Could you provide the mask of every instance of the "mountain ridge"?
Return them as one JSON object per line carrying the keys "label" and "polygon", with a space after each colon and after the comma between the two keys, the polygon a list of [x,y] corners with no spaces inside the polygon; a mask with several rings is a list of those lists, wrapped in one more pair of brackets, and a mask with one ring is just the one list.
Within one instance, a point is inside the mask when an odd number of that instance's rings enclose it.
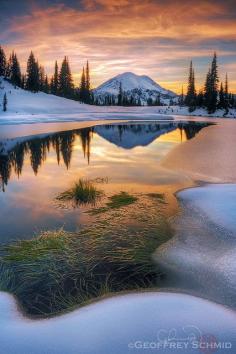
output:
{"label": "mountain ridge", "polygon": [[126,94],[129,100],[132,96],[135,101],[141,100],[141,104],[147,104],[151,99],[154,103],[159,97],[162,103],[168,103],[165,101],[173,99],[178,96],[173,92],[164,88],[157,83],[147,75],[138,75],[131,72],[125,72],[114,77],[106,81],[93,90],[94,95],[97,100],[101,103],[106,100],[106,97],[113,97],[113,100],[117,101],[120,88],[121,85],[122,91]]}

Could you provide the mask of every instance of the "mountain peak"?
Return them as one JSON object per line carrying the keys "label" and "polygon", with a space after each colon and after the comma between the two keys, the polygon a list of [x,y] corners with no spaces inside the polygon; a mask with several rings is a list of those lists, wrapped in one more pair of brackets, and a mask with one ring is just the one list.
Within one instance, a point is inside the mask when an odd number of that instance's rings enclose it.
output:
{"label": "mountain peak", "polygon": [[110,79],[102,84],[94,90],[95,96],[100,98],[101,100],[105,97],[110,95],[117,97],[119,92],[120,85],[122,86],[122,90],[126,92],[128,96],[133,96],[137,99],[141,99],[144,104],[148,102],[146,101],[151,98],[155,100],[159,94],[163,99],[170,99],[176,97],[176,94],[171,91],[167,90],[162,87],[148,76],[144,75],[138,75],[132,72],[124,72]]}

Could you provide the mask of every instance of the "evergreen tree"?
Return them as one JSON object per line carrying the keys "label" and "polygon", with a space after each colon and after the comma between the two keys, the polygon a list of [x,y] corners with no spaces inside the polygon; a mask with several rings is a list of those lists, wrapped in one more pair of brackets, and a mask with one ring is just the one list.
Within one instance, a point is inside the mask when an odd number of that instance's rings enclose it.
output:
{"label": "evergreen tree", "polygon": [[218,84],[219,80],[218,75],[217,56],[215,52],[213,58],[213,59],[209,70],[206,78],[205,89],[205,104],[207,108],[209,114],[214,113],[217,107],[218,93]]}
{"label": "evergreen tree", "polygon": [[20,66],[19,62],[15,53],[13,51],[11,58],[10,78],[11,82],[15,85],[19,87],[21,86],[21,73]]}
{"label": "evergreen tree", "polygon": [[204,106],[207,107],[208,105],[208,103],[210,98],[211,82],[211,70],[209,69],[207,74],[206,77],[204,89]]}
{"label": "evergreen tree", "polygon": [[82,102],[85,102],[86,100],[86,77],[84,67],[83,68],[81,78],[81,80],[79,90],[79,97]]}
{"label": "evergreen tree", "polygon": [[44,91],[45,75],[45,71],[43,66],[39,66],[39,89],[40,91]]}
{"label": "evergreen tree", "polygon": [[4,51],[2,47],[0,45],[0,76],[5,76],[6,74],[6,64],[7,66],[6,60],[6,56]]}
{"label": "evergreen tree", "polygon": [[151,97],[149,97],[147,101],[147,105],[150,106],[154,105],[153,104],[153,101]]}
{"label": "evergreen tree", "polygon": [[90,72],[88,60],[86,64],[85,77],[85,88],[86,86],[85,93],[85,103],[90,104],[91,98],[90,81]]}
{"label": "evergreen tree", "polygon": [[23,89],[25,89],[26,85],[26,78],[24,74],[21,76],[21,86],[19,86]]}
{"label": "evergreen tree", "polygon": [[181,95],[179,97],[179,106],[181,106],[181,108],[184,104],[184,95],[183,90],[183,86],[182,84],[182,88]]}
{"label": "evergreen tree", "polygon": [[5,77],[8,79],[11,79],[11,73],[12,65],[13,57],[12,59],[12,54],[10,54],[9,58],[6,65]]}
{"label": "evergreen tree", "polygon": [[224,109],[226,108],[225,99],[225,94],[223,86],[223,83],[221,82],[219,94],[219,98],[218,107],[220,109]]}
{"label": "evergreen tree", "polygon": [[50,82],[50,93],[54,94],[54,76],[52,76]]}
{"label": "evergreen tree", "polygon": [[204,95],[202,90],[200,90],[196,97],[196,103],[197,107],[203,107],[204,103]]}
{"label": "evergreen tree", "polygon": [[155,105],[156,106],[161,106],[161,102],[160,93],[156,96]]}
{"label": "evergreen tree", "polygon": [[196,106],[196,97],[195,82],[195,78],[193,66],[191,60],[190,65],[190,66],[188,82],[187,92],[185,100],[185,104],[189,107],[189,111],[191,112],[195,110]]}
{"label": "evergreen tree", "polygon": [[44,84],[44,90],[42,90],[46,93],[49,93],[49,86],[48,77],[46,74]]}
{"label": "evergreen tree", "polygon": [[30,55],[27,62],[27,72],[26,89],[27,89],[33,92],[38,92],[40,87],[40,83],[39,68],[38,62],[36,62],[33,52],[31,51]]}
{"label": "evergreen tree", "polygon": [[59,81],[58,64],[56,60],[54,70],[54,74],[51,81],[51,93],[52,93],[56,95],[57,95],[59,90]]}
{"label": "evergreen tree", "polygon": [[225,98],[225,104],[227,112],[228,114],[228,110],[230,106],[229,98],[228,85],[228,76],[226,73],[225,82],[224,94]]}
{"label": "evergreen tree", "polygon": [[73,89],[74,89],[72,77],[68,59],[65,55],[59,75],[59,94],[64,97],[68,98],[72,98],[73,96]]}
{"label": "evergreen tree", "polygon": [[120,107],[123,103],[123,94],[122,85],[121,81],[119,87],[118,100],[118,104]]}
{"label": "evergreen tree", "polygon": [[3,99],[3,111],[6,112],[7,110],[7,96],[5,92]]}

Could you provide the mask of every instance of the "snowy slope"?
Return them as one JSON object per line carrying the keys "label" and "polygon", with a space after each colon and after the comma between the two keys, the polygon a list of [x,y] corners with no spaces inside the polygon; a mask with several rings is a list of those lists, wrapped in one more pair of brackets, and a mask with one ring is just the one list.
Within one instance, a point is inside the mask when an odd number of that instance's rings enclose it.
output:
{"label": "snowy slope", "polygon": [[142,103],[145,104],[149,98],[155,99],[160,94],[162,100],[176,97],[176,94],[174,92],[167,90],[163,88],[149,77],[144,75],[140,76],[135,74],[131,72],[126,72],[115,77],[107,81],[94,90],[95,97],[102,100],[106,96],[114,96],[117,98],[119,92],[120,84],[121,84],[123,90],[129,97],[132,96],[138,99],[140,98]]}
{"label": "snowy slope", "polygon": [[[53,122],[63,122],[109,120],[159,120],[174,119],[173,115],[224,117],[224,110],[217,110],[214,114],[210,115],[202,108],[189,114],[187,107],[171,106],[172,107],[154,106],[133,107],[111,106],[96,106],[81,104],[78,102],[53,95],[40,92],[34,93],[15,87],[0,77],[0,125],[25,124]],[[2,108],[3,96],[6,91],[8,101],[7,112],[3,112]],[[230,109],[227,117],[231,118],[236,117],[236,109]]]}
{"label": "snowy slope", "polygon": [[[51,94],[47,94],[42,92],[34,93],[16,87],[0,77],[0,125],[5,124],[17,124],[43,122],[53,122],[80,121],[112,119],[170,119],[170,117],[161,116],[157,117],[157,110],[153,107],[105,107],[82,104],[80,102],[56,96]],[[8,102],[7,107],[7,112],[3,112],[2,105],[4,93],[6,93]]]}
{"label": "snowy slope", "polygon": [[51,94],[47,94],[42,92],[34,93],[15,87],[7,81],[0,78],[0,111],[2,111],[2,106],[3,96],[6,91],[8,101],[7,108],[7,113],[35,114],[42,113],[66,113],[69,111],[87,110],[86,109],[85,105],[80,104],[79,102],[56,96]]}

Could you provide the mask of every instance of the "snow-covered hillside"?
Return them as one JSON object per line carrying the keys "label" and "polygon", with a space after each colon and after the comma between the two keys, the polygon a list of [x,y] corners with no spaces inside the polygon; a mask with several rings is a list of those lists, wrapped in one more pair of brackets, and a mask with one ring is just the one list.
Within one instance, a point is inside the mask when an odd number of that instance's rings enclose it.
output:
{"label": "snow-covered hillside", "polygon": [[[155,107],[120,107],[116,106],[106,107],[83,104],[77,101],[72,100],[41,92],[34,93],[15,87],[7,81],[0,77],[0,124],[17,124],[43,122],[55,122],[95,120],[118,119],[130,119],[134,120],[143,119],[169,119],[172,117],[157,117]],[[3,97],[6,92],[7,98],[7,111],[3,113]]]}
{"label": "snow-covered hillside", "polygon": [[169,103],[170,99],[174,99],[177,95],[173,92],[163,88],[149,77],[144,75],[140,76],[135,74],[131,72],[126,72],[115,77],[107,81],[94,90],[94,97],[103,103],[105,99],[105,97],[109,96],[114,97],[117,102],[120,86],[121,85],[122,89],[130,99],[131,95],[136,100],[140,99],[142,104],[147,104],[148,99],[156,100],[159,95],[162,102]]}
{"label": "snow-covered hillside", "polygon": [[47,94],[42,92],[34,93],[15,87],[7,81],[0,78],[0,111],[2,111],[2,106],[3,96],[5,92],[7,96],[7,110],[6,114],[13,113],[27,114],[31,113],[31,114],[58,113],[68,113],[68,111],[77,112],[82,110],[86,110],[86,106],[79,103],[79,102],[56,96],[51,94]]}
{"label": "snow-covered hillside", "polygon": [[[174,119],[174,115],[179,115],[214,117],[224,117],[225,110],[219,110],[210,116],[202,107],[189,114],[187,107],[171,106],[144,106],[140,107],[104,106],[96,106],[81,104],[78,102],[53,95],[40,92],[34,93],[15,87],[0,77],[0,125],[17,124],[26,124],[48,122],[66,122],[81,121],[114,120],[157,120]],[[8,102],[7,107],[7,111],[3,113],[3,99],[4,93],[6,93]],[[236,118],[236,109],[230,109],[227,117]]]}

